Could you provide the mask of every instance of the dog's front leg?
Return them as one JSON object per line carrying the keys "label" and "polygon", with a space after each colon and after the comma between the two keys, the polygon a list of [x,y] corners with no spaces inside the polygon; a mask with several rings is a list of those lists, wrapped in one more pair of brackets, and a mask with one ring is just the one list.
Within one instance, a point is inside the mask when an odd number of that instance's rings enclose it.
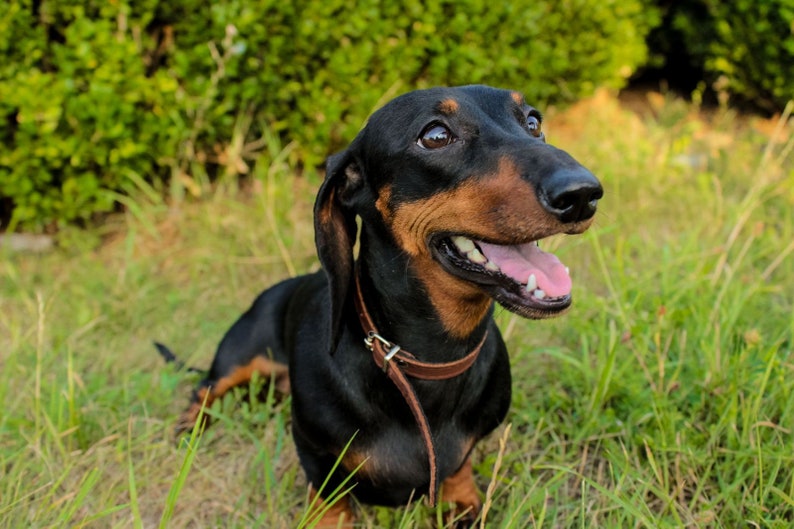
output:
{"label": "dog's front leg", "polygon": [[443,502],[449,502],[454,504],[453,510],[448,515],[450,521],[461,515],[461,518],[456,522],[455,527],[469,527],[473,523],[480,511],[482,505],[476,485],[474,481],[471,459],[467,457],[465,462],[458,471],[444,480],[442,484],[441,497]]}
{"label": "dog's front leg", "polygon": [[[317,529],[343,529],[352,528],[355,521],[355,515],[348,497],[345,496],[336,500],[322,515],[313,527]],[[318,513],[322,511],[327,507],[327,503],[322,497],[318,495],[313,486],[310,490],[310,502],[312,505],[311,509],[313,513]],[[312,514],[309,519],[316,515]]]}

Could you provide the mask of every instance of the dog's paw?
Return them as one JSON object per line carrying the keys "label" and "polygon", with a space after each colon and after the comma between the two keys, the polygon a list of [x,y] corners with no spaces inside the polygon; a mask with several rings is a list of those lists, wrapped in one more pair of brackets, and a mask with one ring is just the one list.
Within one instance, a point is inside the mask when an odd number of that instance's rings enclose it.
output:
{"label": "dog's paw", "polygon": [[460,515],[457,511],[453,510],[447,514],[447,518],[445,527],[452,529],[467,529],[474,528],[477,516],[478,515],[470,510]]}

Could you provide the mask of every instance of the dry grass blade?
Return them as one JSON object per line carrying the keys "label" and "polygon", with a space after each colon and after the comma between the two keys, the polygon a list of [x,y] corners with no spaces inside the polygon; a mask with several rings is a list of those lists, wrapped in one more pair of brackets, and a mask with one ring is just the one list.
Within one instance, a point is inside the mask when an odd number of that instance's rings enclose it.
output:
{"label": "dry grass blade", "polygon": [[480,523],[480,528],[485,529],[487,517],[493,503],[499,477],[499,473],[504,455],[507,447],[507,443],[512,428],[512,424],[508,422],[499,440],[499,448],[492,472],[492,476],[486,491],[486,495],[481,514]]}

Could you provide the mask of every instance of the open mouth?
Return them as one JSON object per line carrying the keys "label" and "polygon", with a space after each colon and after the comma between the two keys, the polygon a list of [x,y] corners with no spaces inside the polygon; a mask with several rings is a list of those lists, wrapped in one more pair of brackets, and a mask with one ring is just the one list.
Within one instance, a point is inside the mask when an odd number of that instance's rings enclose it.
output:
{"label": "open mouth", "polygon": [[536,241],[513,245],[493,244],[459,235],[439,237],[431,245],[435,257],[449,273],[476,284],[507,309],[522,316],[536,319],[554,316],[571,305],[571,281],[568,270],[555,255],[541,250]]}

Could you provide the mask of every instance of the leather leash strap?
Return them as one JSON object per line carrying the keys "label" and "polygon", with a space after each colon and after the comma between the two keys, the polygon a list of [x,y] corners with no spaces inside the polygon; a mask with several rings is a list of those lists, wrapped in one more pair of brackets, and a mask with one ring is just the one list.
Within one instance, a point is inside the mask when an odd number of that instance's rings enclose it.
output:
{"label": "leather leash strap", "polygon": [[463,358],[447,363],[430,363],[417,360],[415,356],[380,335],[365,305],[358,274],[355,274],[356,287],[355,304],[362,327],[367,335],[364,341],[373,354],[373,359],[399,390],[413,414],[423,439],[428,456],[430,471],[429,500],[431,506],[435,506],[438,486],[438,473],[435,448],[428,421],[417,395],[407,376],[424,380],[442,380],[452,378],[461,374],[470,368],[478,357],[487,336],[487,331],[477,346]]}

